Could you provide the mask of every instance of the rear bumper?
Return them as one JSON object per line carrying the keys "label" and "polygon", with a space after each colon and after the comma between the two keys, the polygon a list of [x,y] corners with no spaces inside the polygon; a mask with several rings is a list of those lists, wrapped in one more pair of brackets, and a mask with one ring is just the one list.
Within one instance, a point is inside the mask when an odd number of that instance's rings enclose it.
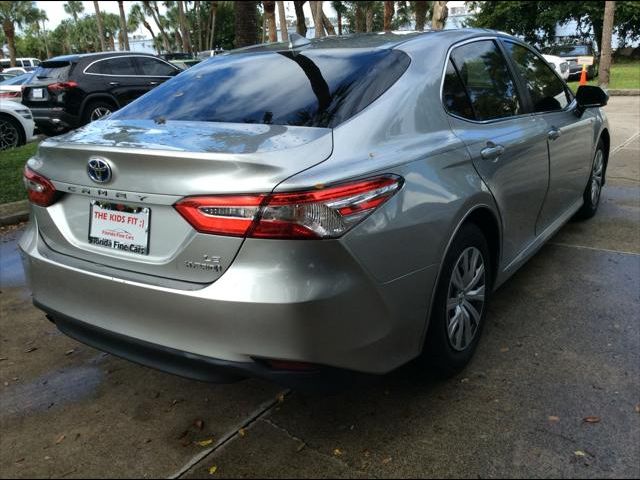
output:
{"label": "rear bumper", "polygon": [[38,127],[59,131],[63,131],[75,128],[80,125],[80,119],[76,116],[70,114],[60,107],[52,107],[48,108],[30,108],[35,122]]}
{"label": "rear bumper", "polygon": [[75,330],[67,325],[81,323],[82,329],[108,333],[132,345],[150,345],[162,351],[179,352],[170,358],[204,359],[204,365],[231,366],[231,376],[256,376],[274,379],[296,374],[263,370],[256,358],[308,363],[368,374],[384,374],[415,358],[421,352],[429,300],[438,266],[432,266],[380,285],[368,275],[339,242],[274,242],[263,248],[248,239],[233,263],[221,278],[206,287],[195,290],[184,290],[137,282],[90,270],[96,266],[80,260],[86,267],[79,268],[75,259],[72,267],[60,261],[43,242],[33,223],[19,243],[36,305],[57,319],[62,319],[61,330],[97,347],[165,371],[197,378],[202,374],[191,375],[181,367],[170,367],[171,361],[159,362],[136,357],[137,346],[127,352],[115,351],[106,343],[97,343],[90,339],[93,335],[74,335]]}
{"label": "rear bumper", "polygon": [[80,342],[121,358],[166,372],[194,380],[215,383],[231,383],[249,377],[261,378],[306,392],[325,392],[346,388],[356,380],[365,380],[365,376],[350,371],[320,366],[307,371],[275,370],[260,362],[234,362],[206,357],[153,344],[114,333],[74,319],[34,302],[35,306],[46,312],[48,317],[61,332]]}

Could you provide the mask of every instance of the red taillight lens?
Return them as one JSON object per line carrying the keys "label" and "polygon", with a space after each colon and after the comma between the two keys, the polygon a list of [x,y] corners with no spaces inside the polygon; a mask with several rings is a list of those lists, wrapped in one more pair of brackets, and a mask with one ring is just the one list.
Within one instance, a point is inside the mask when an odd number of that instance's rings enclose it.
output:
{"label": "red taillight lens", "polygon": [[51,84],[47,86],[47,88],[50,92],[55,93],[59,93],[70,89],[75,88],[78,86],[77,82],[73,81],[69,81],[67,82],[60,82]]}
{"label": "red taillight lens", "polygon": [[51,182],[46,178],[36,173],[27,167],[25,167],[23,177],[23,179],[29,200],[34,204],[43,207],[47,207],[51,205],[56,201],[57,195],[57,191]]}
{"label": "red taillight lens", "polygon": [[402,179],[395,176],[384,176],[371,179],[302,192],[261,195],[189,197],[174,206],[190,224],[200,232],[213,234],[262,238],[317,239],[339,237],[365,218],[392,196],[402,186]]}
{"label": "red taillight lens", "polygon": [[0,92],[0,99],[8,99],[21,98],[21,92],[12,91],[10,92]]}

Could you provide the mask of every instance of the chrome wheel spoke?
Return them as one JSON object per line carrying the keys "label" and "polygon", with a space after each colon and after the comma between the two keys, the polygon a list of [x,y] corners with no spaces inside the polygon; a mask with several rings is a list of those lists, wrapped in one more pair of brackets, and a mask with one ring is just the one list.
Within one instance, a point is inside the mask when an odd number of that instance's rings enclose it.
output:
{"label": "chrome wheel spoke", "polygon": [[473,333],[471,323],[471,319],[469,314],[467,310],[463,308],[464,316],[464,333],[465,347],[469,346],[472,341],[473,337]]}
{"label": "chrome wheel spoke", "polygon": [[477,326],[480,322],[480,314],[477,310],[468,300],[464,300],[463,303],[463,307],[468,314],[470,314],[470,318],[472,317]]}
{"label": "chrome wheel spoke", "polygon": [[483,284],[482,286],[474,290],[467,291],[466,300],[471,301],[484,302],[485,292],[485,288]]}

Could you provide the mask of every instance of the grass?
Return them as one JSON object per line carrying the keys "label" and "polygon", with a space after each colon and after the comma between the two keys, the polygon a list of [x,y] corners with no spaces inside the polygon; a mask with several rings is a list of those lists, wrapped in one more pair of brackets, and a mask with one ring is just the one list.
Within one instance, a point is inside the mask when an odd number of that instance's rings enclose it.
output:
{"label": "grass", "polygon": [[[637,61],[623,61],[617,63],[611,66],[609,89],[640,89],[640,61],[636,60]],[[568,82],[568,84],[575,93],[579,85],[579,80]],[[588,85],[598,85],[598,78],[588,81]]]}
{"label": "grass", "polygon": [[18,201],[27,199],[22,180],[22,171],[27,160],[36,153],[38,142],[33,142],[21,147],[10,150],[0,152],[0,204]]}

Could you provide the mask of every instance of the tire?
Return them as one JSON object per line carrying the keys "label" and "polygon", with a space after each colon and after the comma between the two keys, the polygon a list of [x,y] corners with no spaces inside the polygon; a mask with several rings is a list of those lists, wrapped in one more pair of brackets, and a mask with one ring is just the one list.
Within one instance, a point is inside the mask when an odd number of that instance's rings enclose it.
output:
{"label": "tire", "polygon": [[113,104],[107,101],[103,100],[98,100],[96,101],[91,101],[85,106],[82,118],[83,124],[87,124],[98,119],[103,117],[113,112],[117,109]]}
{"label": "tire", "polygon": [[0,115],[0,151],[7,150],[21,146],[26,143],[26,134],[20,122],[8,115],[2,114],[4,115]]}
{"label": "tire", "polygon": [[593,217],[596,213],[598,209],[601,197],[602,187],[604,182],[605,166],[605,152],[602,139],[598,143],[592,164],[591,173],[583,194],[583,205],[574,217],[579,220],[585,220]]}
{"label": "tire", "polygon": [[[490,296],[493,276],[491,259],[486,238],[478,226],[470,222],[462,226],[453,241],[445,258],[432,307],[432,311],[422,360],[441,378],[448,378],[460,372],[470,361],[477,347],[485,322],[487,307]],[[465,259],[472,260],[477,253],[485,271],[480,275],[480,263],[476,263],[477,268],[467,269],[476,272],[478,279],[476,283],[467,281],[472,276],[458,275],[454,279],[454,269],[458,273],[463,272]],[[455,328],[455,316],[458,316],[458,328]],[[460,286],[468,292],[460,294]],[[483,294],[481,303],[479,299],[481,290]],[[475,311],[468,307],[467,303],[471,304]],[[465,319],[465,315],[469,318],[468,324]],[[470,337],[465,334],[468,330]],[[450,327],[453,334],[449,334]]]}

